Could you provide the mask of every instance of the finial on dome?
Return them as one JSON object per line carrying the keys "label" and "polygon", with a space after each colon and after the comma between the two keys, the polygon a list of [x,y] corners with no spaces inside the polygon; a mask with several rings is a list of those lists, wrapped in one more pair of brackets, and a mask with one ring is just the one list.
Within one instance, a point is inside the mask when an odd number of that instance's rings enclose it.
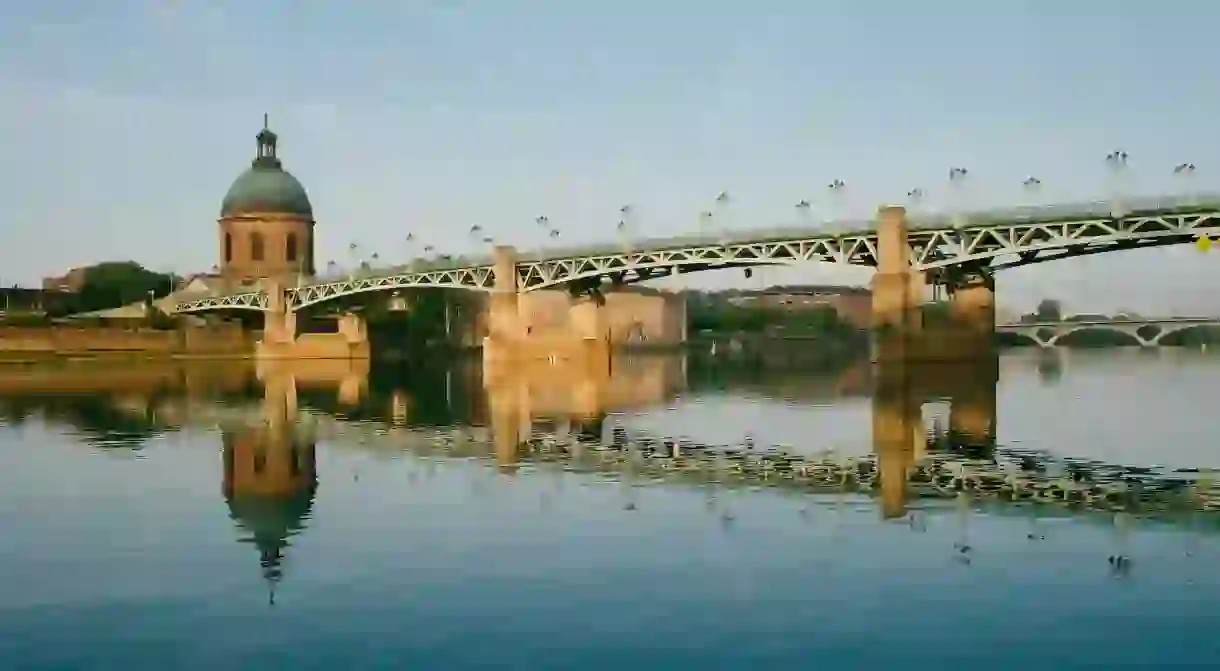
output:
{"label": "finial on dome", "polygon": [[254,162],[255,166],[271,167],[278,168],[281,164],[276,155],[277,139],[276,135],[269,127],[269,115],[264,112],[264,124],[262,129],[256,137],[258,150]]}

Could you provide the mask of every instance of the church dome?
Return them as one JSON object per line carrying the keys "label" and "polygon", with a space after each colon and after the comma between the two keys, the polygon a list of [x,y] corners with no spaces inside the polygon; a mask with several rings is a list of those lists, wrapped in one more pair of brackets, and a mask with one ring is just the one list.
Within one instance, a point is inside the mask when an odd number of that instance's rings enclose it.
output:
{"label": "church dome", "polygon": [[263,130],[257,135],[258,150],[250,168],[241,174],[233,183],[222,201],[221,218],[253,214],[279,214],[294,215],[312,219],[312,206],[304,187],[293,175],[283,169],[282,164],[276,155],[278,137],[267,126],[265,117]]}

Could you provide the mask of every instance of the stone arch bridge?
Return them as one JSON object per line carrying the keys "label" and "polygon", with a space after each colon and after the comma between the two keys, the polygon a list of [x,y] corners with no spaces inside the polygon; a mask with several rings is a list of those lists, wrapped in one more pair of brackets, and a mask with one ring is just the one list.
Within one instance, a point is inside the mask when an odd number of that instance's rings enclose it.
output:
{"label": "stone arch bridge", "polygon": [[1159,347],[1163,339],[1169,335],[1196,328],[1207,327],[1220,327],[1220,317],[1168,317],[1166,318],[1044,322],[997,325],[996,331],[1024,336],[1044,348],[1056,347],[1061,339],[1073,333],[1089,330],[1102,330],[1120,333],[1130,336],[1135,343],[1142,347]]}

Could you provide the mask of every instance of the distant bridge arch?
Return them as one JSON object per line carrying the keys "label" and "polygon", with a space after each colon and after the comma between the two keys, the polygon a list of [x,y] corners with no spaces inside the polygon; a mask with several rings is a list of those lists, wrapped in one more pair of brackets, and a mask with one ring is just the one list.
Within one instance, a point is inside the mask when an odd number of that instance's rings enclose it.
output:
{"label": "distant bridge arch", "polygon": [[1127,345],[1146,347],[1152,346],[1151,342],[1131,330],[1110,327],[1103,325],[1091,325],[1063,331],[1054,335],[1047,342],[1047,346],[1052,347],[1060,346],[1069,347],[1075,343],[1076,337],[1091,333],[1102,333],[1117,336],[1117,340],[1125,341]]}
{"label": "distant bridge arch", "polygon": [[1100,330],[1120,333],[1131,338],[1133,344],[1143,347],[1161,346],[1166,337],[1198,328],[1220,328],[1220,317],[1182,317],[1176,318],[1101,321],[1102,320],[1047,322],[999,325],[996,330],[1000,333],[1007,333],[1028,339],[1042,347],[1055,347],[1064,344],[1064,339],[1076,333]]}

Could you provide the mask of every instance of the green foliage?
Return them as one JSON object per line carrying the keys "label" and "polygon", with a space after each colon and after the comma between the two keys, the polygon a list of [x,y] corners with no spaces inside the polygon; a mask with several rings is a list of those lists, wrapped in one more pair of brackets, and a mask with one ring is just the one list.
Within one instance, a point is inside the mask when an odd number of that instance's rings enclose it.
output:
{"label": "green foliage", "polygon": [[950,312],[950,305],[948,301],[939,301],[937,302],[932,302],[921,305],[920,309],[922,313],[923,323],[927,325],[939,325],[951,323],[952,318]]}
{"label": "green foliage", "polygon": [[1057,322],[1062,320],[1062,306],[1059,300],[1046,298],[1042,300],[1038,305],[1035,312],[1039,322]]}
{"label": "green foliage", "polygon": [[1199,347],[1205,345],[1215,345],[1220,344],[1220,328],[1208,325],[1201,325],[1165,335],[1161,341],[1161,345],[1170,346]]}
{"label": "green foliage", "polygon": [[[390,311],[386,302],[376,302],[365,307],[364,314],[368,324],[375,349],[416,350],[443,342],[446,338],[446,294],[442,291],[416,291],[409,297],[409,309],[405,311]],[[450,304],[450,319],[456,320],[459,307]]]}
{"label": "green foliage", "polygon": [[857,334],[857,330],[840,319],[836,310],[831,307],[793,310],[777,308],[749,307],[722,304],[694,303],[688,309],[689,328],[693,331],[710,331],[722,333],[760,333],[774,331],[797,335],[847,336]]}
{"label": "green foliage", "polygon": [[85,269],[83,283],[79,293],[56,310],[56,316],[68,314],[116,308],[138,302],[162,297],[172,292],[179,280],[176,276],[149,270],[132,261],[100,263]]}
{"label": "green foliage", "polygon": [[777,326],[780,315],[774,310],[747,308],[730,305],[699,305],[688,312],[691,329],[698,331],[709,330],[719,332],[761,332],[772,326]]}

